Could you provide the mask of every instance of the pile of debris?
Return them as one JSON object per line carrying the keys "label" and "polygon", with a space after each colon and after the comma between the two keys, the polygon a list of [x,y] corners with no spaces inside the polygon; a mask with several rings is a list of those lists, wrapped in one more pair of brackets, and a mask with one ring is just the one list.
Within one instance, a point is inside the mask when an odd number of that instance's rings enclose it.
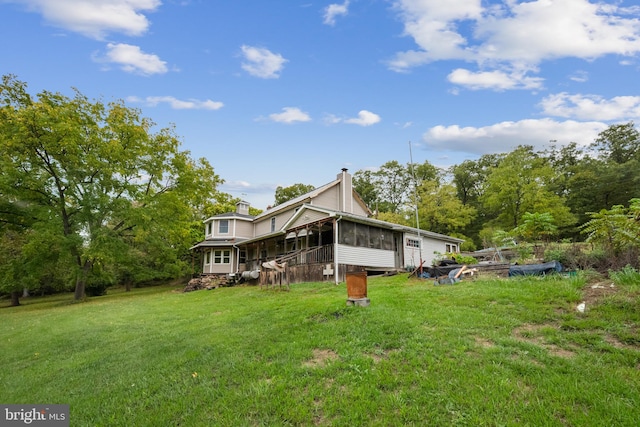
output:
{"label": "pile of debris", "polygon": [[188,292],[205,289],[208,290],[216,289],[220,286],[226,286],[226,279],[223,277],[208,275],[192,278],[185,287],[183,292]]}

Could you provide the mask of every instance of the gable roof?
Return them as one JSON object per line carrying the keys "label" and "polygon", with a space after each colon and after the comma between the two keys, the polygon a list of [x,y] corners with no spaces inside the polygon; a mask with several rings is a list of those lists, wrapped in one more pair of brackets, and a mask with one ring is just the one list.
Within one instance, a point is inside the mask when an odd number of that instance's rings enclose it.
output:
{"label": "gable roof", "polygon": [[271,216],[281,211],[287,210],[287,209],[302,203],[306,200],[309,200],[316,197],[330,188],[340,183],[339,178],[333,181],[317,188],[309,192],[280,204],[273,207],[264,211],[255,217],[256,221],[266,216]]}
{"label": "gable roof", "polygon": [[[298,205],[304,204],[304,202],[312,200],[332,188],[341,184],[342,180],[340,177],[334,180],[302,195],[266,210],[254,217],[255,220],[259,220],[265,217],[269,217]],[[365,211],[371,214],[372,212],[358,193],[352,189],[352,195],[356,201],[358,203],[363,207]]]}

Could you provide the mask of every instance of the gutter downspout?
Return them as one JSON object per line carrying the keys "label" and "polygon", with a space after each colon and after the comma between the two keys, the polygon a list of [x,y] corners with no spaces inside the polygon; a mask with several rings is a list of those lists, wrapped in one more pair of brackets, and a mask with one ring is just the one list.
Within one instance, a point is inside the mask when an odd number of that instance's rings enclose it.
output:
{"label": "gutter downspout", "polygon": [[338,224],[342,217],[343,216],[339,216],[338,218],[334,220],[334,277],[335,285],[339,285],[339,269],[338,246]]}

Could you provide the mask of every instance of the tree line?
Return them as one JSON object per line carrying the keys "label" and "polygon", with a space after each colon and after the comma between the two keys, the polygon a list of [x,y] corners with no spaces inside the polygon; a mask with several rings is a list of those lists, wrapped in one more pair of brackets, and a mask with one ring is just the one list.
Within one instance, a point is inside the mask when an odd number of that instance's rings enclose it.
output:
{"label": "tree line", "polygon": [[[73,97],[46,91],[31,96],[25,83],[10,75],[3,76],[0,85],[0,294],[11,294],[16,305],[22,293],[72,289],[76,300],[102,293],[109,285],[120,284],[128,288],[137,284],[180,277],[193,272],[191,246],[202,238],[202,218],[234,210],[238,199],[216,189],[224,182],[206,159],[194,159],[183,149],[173,127],[158,129],[154,123],[120,101],[91,100],[75,90]],[[464,238],[466,250],[489,245],[501,231],[537,239],[543,237],[608,240],[612,247],[621,247],[637,241],[640,188],[640,136],[633,123],[609,126],[590,146],[580,147],[575,143],[538,152],[529,146],[520,146],[508,153],[488,154],[444,170],[427,162],[405,165],[391,160],[375,170],[359,170],[353,176],[354,187],[379,219]],[[312,185],[298,184],[277,188],[274,200],[277,205],[312,190]]]}
{"label": "tree line", "polygon": [[619,212],[627,206],[636,206],[633,201],[640,196],[640,134],[632,122],[613,125],[599,134],[596,140],[588,146],[580,146],[574,142],[562,147],[552,146],[543,151],[535,151],[532,146],[522,145],[507,153],[487,154],[476,160],[468,160],[447,169],[437,168],[427,161],[421,164],[401,164],[393,159],[374,170],[360,170],[354,173],[354,187],[379,218],[435,232],[465,238],[465,249],[471,250],[491,245],[496,233],[507,232],[516,237],[528,237],[534,240],[543,236],[576,241],[589,237],[584,227],[597,215],[606,215],[611,210]]}

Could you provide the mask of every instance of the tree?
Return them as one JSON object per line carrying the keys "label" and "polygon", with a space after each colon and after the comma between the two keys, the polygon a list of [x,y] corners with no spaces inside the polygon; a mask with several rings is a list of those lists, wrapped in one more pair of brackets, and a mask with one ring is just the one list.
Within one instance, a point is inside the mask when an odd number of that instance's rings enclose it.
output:
{"label": "tree", "polygon": [[380,199],[377,203],[381,212],[386,212],[397,213],[407,201],[411,191],[411,177],[407,169],[397,161],[393,160],[382,165],[379,170],[374,173],[376,185]]}
{"label": "tree", "polygon": [[591,147],[598,151],[602,159],[619,164],[625,163],[633,159],[640,160],[640,133],[635,127],[633,121],[625,124],[612,125],[608,128],[600,133]]}
{"label": "tree", "polygon": [[464,234],[471,237],[477,245],[483,245],[483,241],[480,232],[484,224],[495,218],[497,214],[484,209],[481,199],[487,185],[487,178],[489,174],[498,164],[505,154],[485,154],[475,161],[469,160],[463,161],[460,165],[456,165],[451,168],[450,172],[453,177],[452,181],[455,186],[457,196],[464,206],[470,206],[476,210],[476,214],[473,220],[460,231]]}
{"label": "tree", "polygon": [[[33,98],[27,91],[26,84],[11,76],[3,76],[0,92],[0,167],[5,178],[0,181],[0,193],[15,203],[28,206],[32,222],[40,224],[56,239],[56,243],[74,263],[75,300],[84,298],[86,286],[92,275],[104,272],[113,274],[117,263],[134,254],[134,250],[147,246],[155,250],[164,249],[157,265],[163,263],[163,269],[179,268],[181,252],[188,248],[194,212],[214,196],[218,184],[222,182],[205,159],[193,160],[187,151],[180,151],[178,138],[170,127],[152,133],[154,123],[119,101],[106,104],[99,101],[91,101],[76,90],[72,98],[45,90]],[[5,220],[23,221],[4,215]]]}
{"label": "tree", "polygon": [[558,226],[568,226],[575,223],[575,218],[572,214],[562,198],[549,190],[549,184],[554,176],[554,170],[549,166],[544,158],[533,152],[533,146],[520,146],[500,160],[499,166],[492,169],[487,178],[487,185],[485,193],[480,197],[485,209],[496,215],[496,225],[509,229],[517,228],[521,224],[523,213],[528,212],[549,212],[555,219]]}
{"label": "tree", "polygon": [[353,175],[352,181],[354,190],[358,193],[369,208],[373,210],[378,211],[377,203],[379,199],[379,190],[376,184],[374,174],[371,170],[358,170]]}
{"label": "tree", "polygon": [[621,205],[615,205],[609,210],[604,209],[598,212],[590,214],[591,220],[587,222],[581,227],[583,233],[587,234],[587,241],[600,243],[617,255],[623,250],[629,248],[640,248],[640,198],[635,198],[630,201],[629,209]]}
{"label": "tree", "polygon": [[522,223],[516,228],[515,232],[530,242],[537,242],[541,240],[546,239],[556,233],[557,229],[553,216],[549,212],[539,213],[534,213],[526,212],[522,218]]}
{"label": "tree", "polygon": [[513,233],[522,237],[528,242],[534,242],[534,252],[538,257],[538,242],[542,240],[545,242],[543,248],[550,237],[556,234],[557,230],[553,216],[549,212],[539,213],[534,213],[526,212],[522,218],[522,223],[517,228],[513,230]]}
{"label": "tree", "polygon": [[287,187],[277,186],[275,193],[275,200],[274,205],[279,205],[295,198],[303,195],[315,189],[315,187],[311,185],[306,185],[301,183],[297,183]]}
{"label": "tree", "polygon": [[418,206],[418,211],[420,224],[420,228],[442,234],[450,234],[462,229],[470,223],[474,218],[476,214],[476,210],[471,206],[466,206],[457,198],[455,186],[448,184],[439,185],[437,181],[425,181],[418,190],[419,201]]}
{"label": "tree", "polygon": [[416,164],[409,163],[407,166],[411,181],[415,179],[415,184],[418,188],[426,181],[434,181],[439,184],[442,180],[444,172],[439,168],[433,165],[427,161],[423,162],[425,163],[420,164],[416,163]]}

